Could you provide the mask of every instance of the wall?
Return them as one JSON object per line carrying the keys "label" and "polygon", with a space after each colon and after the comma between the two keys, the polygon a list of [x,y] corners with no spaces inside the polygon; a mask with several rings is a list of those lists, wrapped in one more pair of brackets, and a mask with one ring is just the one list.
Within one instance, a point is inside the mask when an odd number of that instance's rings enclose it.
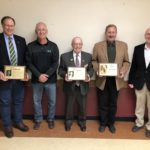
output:
{"label": "wall", "polygon": [[70,44],[73,37],[78,35],[83,38],[84,45],[83,49],[88,52],[92,53],[92,49],[95,43],[103,39],[104,31],[106,25],[110,23],[115,23],[118,27],[118,39],[122,40],[128,43],[129,48],[129,52],[130,58],[132,57],[133,47],[137,44],[144,42],[143,34],[144,34],[146,28],[150,26],[149,14],[149,10],[150,2],[149,0],[41,0],[0,0],[0,19],[5,15],[9,15],[15,18],[17,23],[16,28],[16,33],[21,35],[25,37],[28,43],[29,42],[35,39],[34,31],[35,25],[38,21],[43,21],[47,24],[49,31],[49,39],[57,43],[59,47],[61,53],[68,51],[71,47]]}
{"label": "wall", "polygon": [[[26,38],[27,43],[35,39],[35,34],[34,32],[35,24],[40,21],[44,21],[47,25],[49,30],[48,38],[53,41],[57,43],[61,53],[71,50],[71,39],[75,36],[81,36],[83,40],[84,44],[83,50],[87,51],[91,53],[94,45],[97,42],[104,39],[104,31],[107,24],[113,23],[117,25],[118,29],[118,39],[124,41],[128,43],[130,60],[131,60],[134,46],[144,42],[144,35],[145,29],[150,26],[149,12],[150,0],[41,0],[0,0],[0,18],[6,15],[9,15],[15,18],[16,22],[16,28],[15,32],[20,35]],[[129,117],[134,115],[135,99],[134,92],[127,89],[121,91],[118,103],[119,107],[118,108],[117,116]],[[97,115],[97,102],[96,95],[94,87],[90,89],[88,97],[87,112],[88,116],[93,116]],[[30,86],[26,87],[25,103],[24,114],[33,114],[32,95],[32,90]],[[61,87],[57,91],[59,96],[57,103],[57,115],[63,115],[64,111],[64,98]],[[43,107],[47,108],[46,107],[46,102],[44,102]],[[0,32],[2,29],[0,26]]]}

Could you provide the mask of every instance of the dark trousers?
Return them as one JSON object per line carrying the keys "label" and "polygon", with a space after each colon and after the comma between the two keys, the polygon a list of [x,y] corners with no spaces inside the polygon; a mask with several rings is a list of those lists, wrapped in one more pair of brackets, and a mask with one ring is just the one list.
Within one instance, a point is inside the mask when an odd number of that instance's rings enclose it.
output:
{"label": "dark trousers", "polygon": [[65,119],[65,123],[67,126],[71,126],[72,124],[72,122],[74,118],[74,107],[75,101],[76,99],[78,106],[77,104],[78,108],[78,124],[81,125],[81,126],[86,124],[86,101],[87,95],[82,95],[80,91],[80,86],[78,87],[79,86],[75,86],[75,88],[74,92],[70,92],[69,94],[69,90],[67,94],[66,92],[66,108]]}
{"label": "dark trousers", "polygon": [[[21,122],[22,122],[23,103],[24,95],[24,86],[23,82],[18,81],[16,80],[11,81],[11,82],[9,87],[0,86],[0,106],[1,116],[4,127],[11,127],[12,125],[11,114],[12,112],[14,119],[13,117],[13,122],[17,124]],[[11,106],[14,109],[12,110],[11,111]]]}
{"label": "dark trousers", "polygon": [[116,88],[116,86],[115,77],[107,77],[106,80],[106,82],[104,90],[101,90],[97,88],[98,102],[99,106],[100,120],[100,124],[104,126],[109,125],[113,125],[115,121],[115,117],[117,109],[117,104],[118,92]]}

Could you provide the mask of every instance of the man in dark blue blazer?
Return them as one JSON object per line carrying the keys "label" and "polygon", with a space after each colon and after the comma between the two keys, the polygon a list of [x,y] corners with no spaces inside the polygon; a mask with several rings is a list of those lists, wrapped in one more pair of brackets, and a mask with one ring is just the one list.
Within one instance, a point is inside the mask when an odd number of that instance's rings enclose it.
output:
{"label": "man in dark blue blazer", "polygon": [[145,33],[145,38],[146,42],[142,44],[135,47],[133,55],[132,63],[129,75],[129,87],[135,89],[136,97],[136,105],[135,114],[137,118],[135,122],[135,124],[132,129],[133,132],[136,132],[140,130],[144,125],[144,120],[145,106],[147,103],[148,113],[148,121],[146,124],[146,130],[145,135],[150,138],[150,28],[148,28]]}
{"label": "man in dark blue blazer", "polygon": [[[66,98],[66,104],[65,123],[65,127],[66,131],[69,131],[73,122],[74,114],[74,101],[77,100],[78,108],[78,124],[81,130],[82,131],[86,131],[86,101],[87,95],[89,88],[89,82],[92,76],[94,71],[93,69],[91,59],[92,61],[92,57],[90,54],[83,51],[82,50],[82,45],[83,45],[82,41],[80,37],[74,37],[72,41],[72,46],[73,50],[69,52],[62,54],[61,57],[59,69],[59,73],[58,73],[64,80],[64,82],[63,87]],[[68,67],[73,67],[77,66],[77,56],[78,58],[78,66],[87,68],[86,69],[86,74],[87,72],[86,79],[84,80],[79,81],[69,80],[68,77],[68,73],[67,71]]]}
{"label": "man in dark blue blazer", "polygon": [[[24,66],[25,64],[25,58],[26,44],[25,39],[19,36],[15,35],[14,36],[15,21],[12,17],[8,16],[6,16],[1,19],[2,29],[3,27],[3,33],[0,33],[0,106],[1,116],[4,128],[4,132],[7,138],[8,137],[13,137],[14,133],[13,132],[12,126],[22,131],[28,131],[29,128],[23,123],[22,118],[23,105],[24,93],[24,81],[22,80],[8,80],[5,75],[4,72],[4,66],[7,65],[14,65],[14,62],[12,61],[10,49],[10,40],[9,42],[10,38],[12,43],[11,47],[13,47],[14,57],[16,62],[15,65],[20,66]],[[13,121],[12,123],[11,117],[11,113],[13,113]],[[26,74],[26,79],[24,80],[28,80],[28,76]],[[10,109],[13,108],[13,110]]]}

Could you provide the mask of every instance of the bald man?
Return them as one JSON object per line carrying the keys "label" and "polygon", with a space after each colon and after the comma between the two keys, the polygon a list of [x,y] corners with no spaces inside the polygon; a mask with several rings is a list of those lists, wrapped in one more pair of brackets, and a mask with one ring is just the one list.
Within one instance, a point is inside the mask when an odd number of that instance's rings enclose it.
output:
{"label": "bald man", "polygon": [[146,124],[146,128],[145,135],[150,138],[150,28],[148,28],[145,32],[145,43],[142,44],[135,47],[134,50],[131,68],[129,74],[129,87],[135,89],[136,96],[137,102],[136,100],[136,105],[135,114],[137,118],[135,122],[135,124],[132,129],[133,132],[136,132],[140,130],[144,125],[144,120],[145,106],[147,103],[148,113],[148,121]]}
{"label": "bald man", "polygon": [[[59,70],[58,74],[64,79],[64,82],[63,87],[66,98],[66,103],[65,122],[65,127],[66,131],[69,131],[73,122],[74,114],[74,103],[76,99],[78,106],[78,124],[80,128],[81,131],[86,131],[86,101],[87,95],[89,88],[89,83],[91,78],[93,74],[93,71],[91,59],[92,59],[90,54],[82,51],[82,49],[83,43],[81,38],[79,37],[74,37],[72,40],[72,50],[69,52],[65,53],[61,55]],[[70,80],[68,79],[68,75],[67,73],[68,67],[85,67],[87,72],[85,80],[76,81]]]}
{"label": "bald man", "polygon": [[36,24],[35,32],[37,36],[37,40],[34,41],[28,44],[27,59],[27,65],[32,74],[32,83],[33,91],[34,111],[34,119],[35,123],[33,127],[33,129],[38,130],[43,119],[42,108],[41,103],[44,89],[46,93],[48,98],[48,113],[47,117],[48,125],[49,129],[53,129],[54,127],[55,112],[56,96],[56,86],[57,76],[56,71],[58,67],[59,55],[59,51],[57,45],[49,40],[47,37],[48,31],[46,24],[42,22],[40,22]]}

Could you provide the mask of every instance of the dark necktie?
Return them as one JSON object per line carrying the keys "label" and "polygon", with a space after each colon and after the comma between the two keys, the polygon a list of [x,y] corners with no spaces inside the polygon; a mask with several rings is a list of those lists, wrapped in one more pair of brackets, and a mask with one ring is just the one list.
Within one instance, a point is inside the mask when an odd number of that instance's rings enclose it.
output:
{"label": "dark necktie", "polygon": [[16,54],[15,51],[14,46],[12,42],[12,38],[10,36],[8,39],[9,47],[10,59],[11,65],[12,65],[16,66],[17,64]]}

